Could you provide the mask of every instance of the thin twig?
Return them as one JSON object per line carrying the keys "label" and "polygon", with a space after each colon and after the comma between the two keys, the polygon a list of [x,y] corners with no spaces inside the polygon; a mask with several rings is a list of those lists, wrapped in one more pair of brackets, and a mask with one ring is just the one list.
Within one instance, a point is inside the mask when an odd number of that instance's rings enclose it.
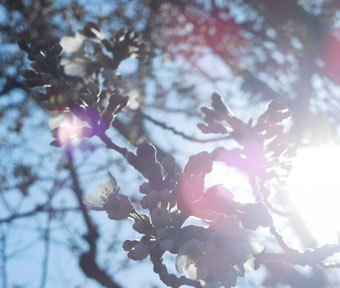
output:
{"label": "thin twig", "polygon": [[264,202],[268,208],[270,210],[274,213],[282,217],[291,217],[295,216],[293,214],[286,211],[281,210],[273,206],[272,202],[271,204],[268,198],[269,196],[269,192],[268,194],[264,194],[262,191],[262,189],[263,183],[261,186],[261,194],[264,195],[264,199],[263,197]]}
{"label": "thin twig", "polygon": [[37,206],[33,209],[29,211],[21,213],[13,214],[11,216],[1,219],[0,220],[0,224],[7,223],[9,223],[15,220],[36,215],[36,214],[46,212],[54,214],[62,213],[66,212],[79,211],[79,207],[70,207],[58,208],[54,208],[48,207],[44,205],[41,205]]}
{"label": "thin twig", "polygon": [[148,115],[145,114],[141,112],[143,118],[164,129],[168,130],[172,132],[176,135],[180,136],[185,139],[189,140],[193,142],[204,143],[214,142],[224,140],[230,139],[231,138],[230,135],[221,137],[217,137],[212,139],[199,139],[192,136],[189,136],[184,133],[180,131],[178,131],[174,128],[170,126],[163,122],[157,120]]}
{"label": "thin twig", "polygon": [[107,148],[112,149],[116,151],[122,155],[125,158],[128,151],[126,148],[123,148],[113,143],[111,139],[104,133],[98,133],[97,136],[106,144]]}
{"label": "thin twig", "polygon": [[283,251],[287,252],[296,251],[288,246],[285,242],[283,238],[277,231],[274,226],[271,226],[270,229],[271,234],[273,235],[280,246],[281,247]]}
{"label": "thin twig", "polygon": [[48,215],[46,227],[44,232],[44,236],[43,236],[45,244],[44,251],[44,257],[42,263],[42,274],[41,279],[40,288],[44,288],[46,285],[47,278],[48,272],[48,263],[50,248],[50,230],[52,218],[51,212],[49,210]]}
{"label": "thin twig", "polygon": [[3,230],[4,227],[1,227],[0,225],[1,231],[1,236],[0,240],[1,246],[1,273],[2,283],[2,287],[5,288],[7,287],[7,264],[6,245],[6,234]]}

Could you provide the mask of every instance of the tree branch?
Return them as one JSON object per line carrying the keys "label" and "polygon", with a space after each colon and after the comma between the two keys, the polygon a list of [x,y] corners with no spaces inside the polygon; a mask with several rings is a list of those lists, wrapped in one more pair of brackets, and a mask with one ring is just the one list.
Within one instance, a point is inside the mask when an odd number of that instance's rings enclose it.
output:
{"label": "tree branch", "polygon": [[157,120],[148,115],[147,115],[142,112],[139,112],[142,114],[143,118],[164,129],[172,132],[176,135],[180,136],[185,139],[189,140],[193,142],[203,143],[214,142],[228,139],[232,138],[228,135],[229,136],[218,137],[211,139],[199,139],[192,136],[189,136],[184,133],[180,131],[179,131],[163,122]]}
{"label": "tree branch", "polygon": [[39,213],[47,212],[52,214],[65,213],[63,212],[78,211],[80,207],[71,207],[57,208],[53,208],[43,205],[37,205],[35,208],[29,211],[21,213],[12,214],[11,216],[4,218],[0,219],[0,224],[9,223],[15,220],[22,218],[30,217],[35,215]]}
{"label": "tree branch", "polygon": [[77,199],[83,217],[88,231],[84,238],[89,245],[89,250],[85,252],[80,256],[79,265],[81,269],[82,269],[86,276],[95,280],[102,285],[109,288],[121,288],[121,286],[112,280],[111,276],[104,270],[100,268],[96,260],[97,252],[97,240],[99,236],[97,229],[93,223],[90,217],[87,209],[83,202],[83,198],[84,194],[79,182],[79,178],[75,167],[73,158],[71,152],[67,150],[66,156],[68,160],[68,168],[70,172],[71,177],[73,186],[73,190]]}

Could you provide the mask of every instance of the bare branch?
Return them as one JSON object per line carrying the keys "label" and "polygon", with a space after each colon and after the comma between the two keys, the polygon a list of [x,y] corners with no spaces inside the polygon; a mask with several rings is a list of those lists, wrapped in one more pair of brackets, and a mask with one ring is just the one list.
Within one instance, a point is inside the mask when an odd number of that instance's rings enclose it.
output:
{"label": "bare branch", "polygon": [[38,205],[33,209],[29,211],[21,213],[15,213],[8,217],[0,219],[0,224],[7,223],[9,223],[15,220],[28,217],[34,216],[39,213],[44,213],[59,214],[67,212],[75,212],[79,211],[79,207],[71,207],[55,208],[49,207],[46,205]]}
{"label": "bare branch", "polygon": [[[89,245],[89,250],[85,252],[80,256],[79,265],[80,267],[87,276],[95,280],[102,285],[106,287],[113,288],[121,288],[121,286],[115,282],[109,274],[105,270],[101,269],[96,261],[97,251],[97,240],[99,235],[97,229],[92,221],[90,217],[87,209],[83,202],[84,194],[79,182],[78,175],[76,169],[74,165],[72,154],[67,151],[66,156],[68,160],[68,168],[71,174],[73,190],[75,194],[77,200],[84,220],[88,231],[85,237],[84,237]],[[105,135],[108,140],[109,138]]]}
{"label": "bare branch", "polygon": [[228,136],[219,137],[211,139],[199,139],[195,137],[186,135],[186,134],[180,131],[179,131],[163,122],[157,120],[148,115],[145,114],[141,112],[141,113],[143,116],[143,118],[164,129],[172,132],[176,135],[180,136],[185,139],[189,140],[193,142],[204,143],[214,142],[224,140],[226,140],[231,138],[228,134]]}

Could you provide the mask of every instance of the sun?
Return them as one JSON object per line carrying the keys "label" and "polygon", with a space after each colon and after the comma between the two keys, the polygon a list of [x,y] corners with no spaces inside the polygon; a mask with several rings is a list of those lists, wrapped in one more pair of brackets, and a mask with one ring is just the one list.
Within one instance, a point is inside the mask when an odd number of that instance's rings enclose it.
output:
{"label": "sun", "polygon": [[[286,181],[286,188],[289,198],[295,209],[298,212],[311,234],[320,245],[327,244],[336,244],[338,239],[337,235],[340,231],[340,146],[330,145],[325,146],[302,148],[298,151],[297,155],[292,161],[292,170]],[[231,169],[220,163],[214,163],[213,171],[207,175],[205,183],[206,187],[218,184],[222,184],[233,192],[235,196],[234,200],[244,203],[255,201],[246,175],[235,169]]]}
{"label": "sun", "polygon": [[309,148],[304,148],[300,150],[293,162],[293,167],[290,175],[287,181],[287,187],[290,199],[311,233],[320,244],[329,244],[337,242],[337,231],[340,231],[340,146],[329,146]]}

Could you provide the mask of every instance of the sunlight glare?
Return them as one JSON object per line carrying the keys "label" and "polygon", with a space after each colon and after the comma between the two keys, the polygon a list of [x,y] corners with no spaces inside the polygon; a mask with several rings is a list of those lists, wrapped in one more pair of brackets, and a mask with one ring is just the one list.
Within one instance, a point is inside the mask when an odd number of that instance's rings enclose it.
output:
{"label": "sunlight glare", "polygon": [[293,167],[287,182],[288,193],[290,198],[298,212],[301,216],[311,233],[320,244],[328,244],[337,242],[337,233],[340,229],[340,147],[332,146],[324,146],[326,147],[305,148],[300,151],[293,162]]}
{"label": "sunlight glare", "polygon": [[63,145],[70,143],[71,140],[81,137],[82,133],[82,127],[80,121],[75,121],[71,122],[70,120],[64,120],[66,121],[62,122],[59,128],[58,139]]}
{"label": "sunlight glare", "polygon": [[254,197],[246,175],[237,169],[228,167],[221,163],[213,163],[213,169],[211,173],[207,175],[205,182],[205,187],[208,188],[214,185],[222,184],[231,191],[234,195],[234,200],[241,202],[241,203],[254,202]]}

